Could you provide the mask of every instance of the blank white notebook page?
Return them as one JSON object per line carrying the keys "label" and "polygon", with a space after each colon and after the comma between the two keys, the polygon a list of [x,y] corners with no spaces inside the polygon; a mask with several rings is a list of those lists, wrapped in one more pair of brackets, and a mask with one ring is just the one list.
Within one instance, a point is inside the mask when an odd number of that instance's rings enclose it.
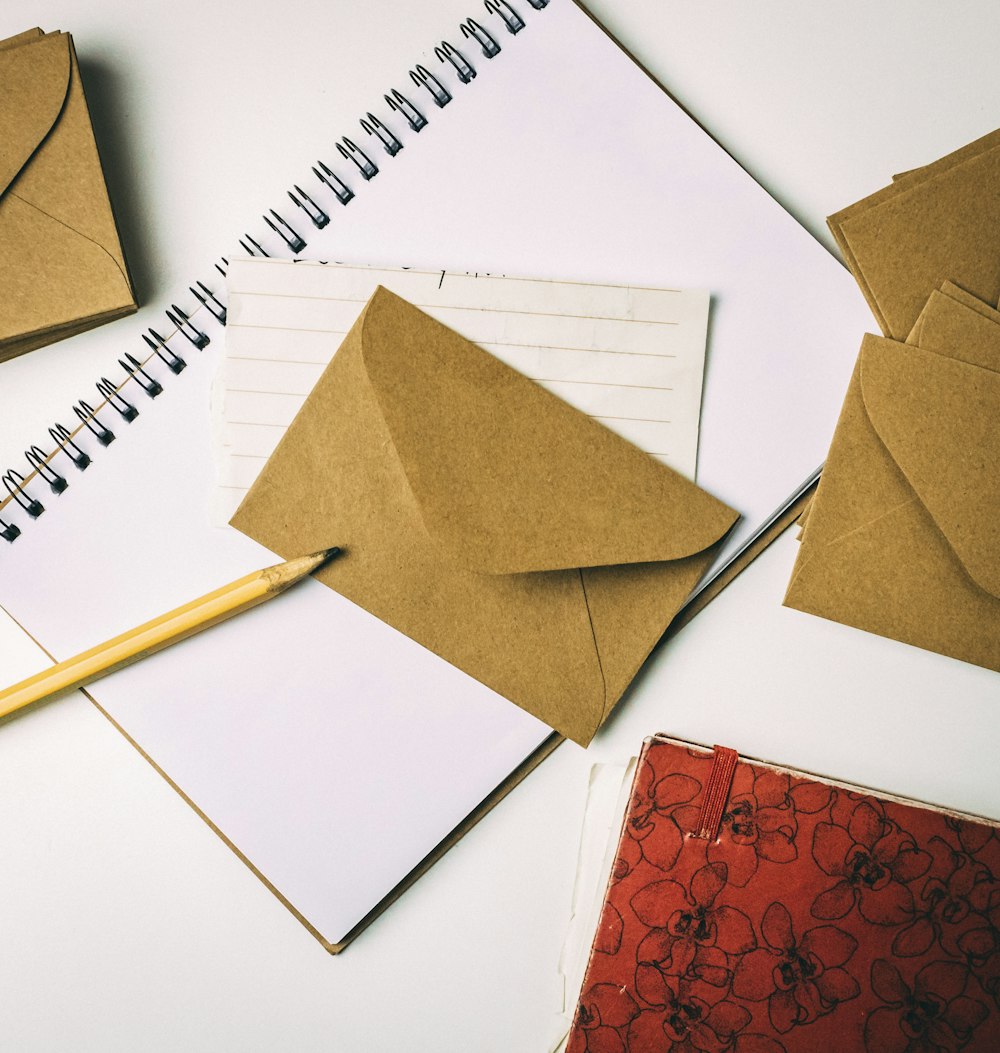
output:
{"label": "blank white notebook page", "polygon": [[220,418],[218,522],[228,521],[377,285],[383,285],[690,479],[695,479],[708,307],[708,292],[613,286],[463,274],[256,259],[233,260],[228,275],[229,294],[225,360],[214,399]]}

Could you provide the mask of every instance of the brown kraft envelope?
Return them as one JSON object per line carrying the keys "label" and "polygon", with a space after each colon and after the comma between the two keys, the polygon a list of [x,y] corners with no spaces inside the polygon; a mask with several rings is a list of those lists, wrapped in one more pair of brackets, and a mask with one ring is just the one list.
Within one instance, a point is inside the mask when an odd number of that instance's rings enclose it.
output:
{"label": "brown kraft envelope", "polygon": [[[1000,672],[1000,400],[1000,325],[943,294],[935,294],[921,325],[922,348],[866,335],[784,601],[789,606]],[[956,326],[955,311],[965,311],[965,322]]]}
{"label": "brown kraft envelope", "polygon": [[318,575],[324,583],[580,744],[590,741],[704,571],[737,514],[689,481],[382,287],[373,295],[232,520],[234,526],[284,557],[341,544],[347,554]]}
{"label": "brown kraft envelope", "polygon": [[904,341],[931,291],[948,279],[984,300],[995,303],[1000,295],[1000,253],[996,248],[1000,235],[1000,129],[924,167],[902,174],[890,185],[828,218],[829,226],[849,266],[877,318],[884,334]]}
{"label": "brown kraft envelope", "polygon": [[71,35],[35,29],[0,42],[0,271],[4,276],[4,294],[0,302],[0,361],[135,311],[135,297],[115,223],[94,138]]}

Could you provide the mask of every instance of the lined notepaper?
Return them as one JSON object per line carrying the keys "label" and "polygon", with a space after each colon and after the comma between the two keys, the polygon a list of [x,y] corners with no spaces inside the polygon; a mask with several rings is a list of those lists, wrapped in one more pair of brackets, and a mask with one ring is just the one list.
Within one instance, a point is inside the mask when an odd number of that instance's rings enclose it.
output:
{"label": "lined notepaper", "polygon": [[228,521],[377,285],[384,286],[689,478],[695,479],[709,298],[707,291],[645,288],[347,265],[253,259],[233,260],[230,271],[226,356],[216,389],[219,483],[216,512],[219,523]]}

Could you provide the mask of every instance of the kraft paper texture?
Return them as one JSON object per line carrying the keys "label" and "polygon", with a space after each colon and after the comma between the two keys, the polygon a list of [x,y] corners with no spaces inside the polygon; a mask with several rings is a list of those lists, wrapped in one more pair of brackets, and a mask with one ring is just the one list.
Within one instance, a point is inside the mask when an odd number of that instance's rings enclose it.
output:
{"label": "kraft paper texture", "polygon": [[931,295],[910,337],[920,345],[866,335],[810,515],[785,601],[789,606],[1000,671],[1000,407],[1000,313],[949,284]]}
{"label": "kraft paper texture", "polygon": [[71,35],[34,29],[0,42],[0,271],[4,276],[4,295],[0,303],[0,361],[135,311],[135,296],[118,235],[94,138]]}
{"label": "kraft paper texture", "polygon": [[931,164],[897,176],[891,185],[828,218],[829,226],[885,334],[897,340],[905,340],[931,291],[950,280],[987,303],[996,303],[1000,293],[1000,252],[996,251],[1000,235],[1000,129]]}
{"label": "kraft paper texture", "polygon": [[713,558],[714,550],[738,516],[701,489],[397,296],[378,288],[232,520],[234,526],[283,556],[340,544],[347,552],[318,575],[321,581],[582,745],[590,741]]}

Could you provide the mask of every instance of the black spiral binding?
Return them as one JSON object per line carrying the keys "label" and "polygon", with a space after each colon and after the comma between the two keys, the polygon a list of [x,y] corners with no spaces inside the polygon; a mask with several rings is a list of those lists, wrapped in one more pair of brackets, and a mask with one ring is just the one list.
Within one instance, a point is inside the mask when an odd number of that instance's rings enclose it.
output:
{"label": "black spiral binding", "polygon": [[369,111],[366,118],[361,120],[361,125],[364,130],[380,142],[388,155],[393,158],[403,147],[402,142],[377,118]]}
{"label": "black spiral binding", "polygon": [[483,54],[487,58],[494,58],[501,50],[499,43],[477,22],[470,17],[459,27],[464,38],[479,44]]}
{"label": "black spiral binding", "polygon": [[411,79],[416,86],[425,88],[429,93],[433,101],[439,108],[443,108],[452,100],[452,96],[443,86],[437,78],[419,63],[410,73]]}
{"label": "black spiral binding", "polygon": [[353,163],[364,180],[368,181],[378,174],[378,168],[370,158],[349,138],[345,136],[336,145],[336,149],[342,158]]}
{"label": "black spiral binding", "polygon": [[502,21],[510,34],[515,35],[525,27],[525,22],[511,7],[505,0],[485,0],[485,5],[489,13],[497,15]]}
{"label": "black spiral binding", "polygon": [[[115,413],[126,426],[140,416],[140,409],[131,400],[140,390],[147,399],[156,399],[165,388],[149,369],[158,361],[176,376],[186,368],[187,360],[168,344],[175,335],[182,336],[198,352],[210,344],[210,337],[181,306],[172,303],[165,313],[172,328],[166,338],[151,326],[142,337],[147,352],[140,358],[128,352],[117,361],[125,376],[118,384],[103,376],[95,385],[101,398],[96,407],[81,398],[71,409],[78,422],[74,431],[59,422],[47,430],[54,446],[50,454],[36,444],[26,450],[27,476],[11,468],[0,477],[9,497],[0,497],[0,514],[13,503],[32,520],[45,513],[46,507],[29,489],[45,484],[56,498],[69,488],[66,464],[82,473],[93,461],[77,440],[89,434],[104,448],[116,440],[115,432],[106,424],[109,413]],[[247,232],[237,241],[248,257],[297,256],[308,246],[301,229],[324,229],[331,221],[331,213],[321,200],[328,190],[338,204],[347,206],[357,195],[348,182],[321,160],[311,168],[319,189],[311,194],[296,183],[287,195],[298,211],[299,225],[295,226],[273,208],[262,219],[278,244],[269,249]],[[526,27],[526,20],[509,0],[484,0],[486,25],[470,17],[459,24],[460,37],[490,61],[501,53],[499,29],[514,37]],[[445,39],[432,49],[440,64],[438,72],[466,86],[474,81],[478,73],[467,55]],[[417,97],[443,110],[455,97],[439,76],[418,63],[407,74]],[[367,183],[379,173],[379,167],[367,152],[346,135],[333,144],[348,173]],[[368,144],[380,146],[390,160],[404,149],[404,140],[371,110],[359,122]],[[395,88],[382,97],[391,114],[402,118],[411,132],[419,133],[430,121],[422,106]],[[193,314],[203,311],[223,327],[227,320],[227,305],[201,280],[188,288],[198,305]],[[0,538],[12,543],[23,533],[17,524],[0,517]],[[523,0],[534,11],[544,10],[551,0]],[[230,262],[223,256],[214,267],[224,279]]]}
{"label": "black spiral binding", "polygon": [[[293,191],[288,191],[288,196],[308,217],[317,229],[321,229],[329,223],[330,218],[328,214],[322,210],[308,194],[296,184]],[[192,287],[192,293],[198,294]],[[224,322],[224,316],[219,320]]]}
{"label": "black spiral binding", "polygon": [[443,63],[448,61],[453,66],[460,81],[464,84],[470,83],[476,76],[476,71],[459,50],[446,41],[442,41],[441,45],[434,49],[435,56]]}
{"label": "black spiral binding", "polygon": [[391,93],[384,96],[384,100],[391,110],[403,116],[412,131],[419,132],[428,122],[421,112],[404,96],[399,91],[394,89]]}

